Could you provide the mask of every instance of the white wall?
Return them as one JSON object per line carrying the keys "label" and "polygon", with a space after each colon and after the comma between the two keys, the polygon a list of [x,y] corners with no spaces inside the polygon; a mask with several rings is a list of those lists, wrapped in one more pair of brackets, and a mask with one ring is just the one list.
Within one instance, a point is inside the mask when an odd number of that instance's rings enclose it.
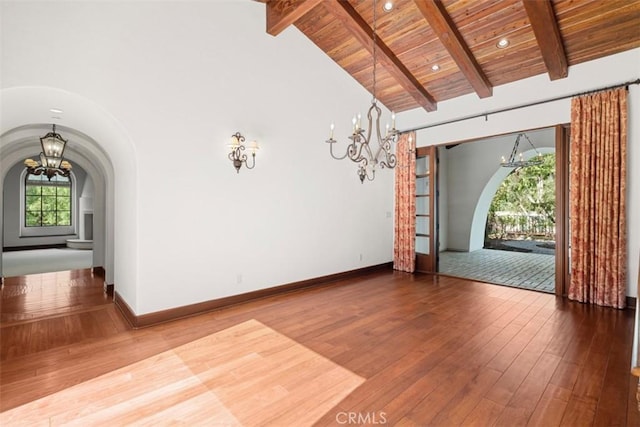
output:
{"label": "white wall", "polygon": [[[336,136],[344,142],[354,113],[370,106],[370,94],[293,27],[274,38],[265,33],[265,5],[254,1],[201,2],[3,2],[2,7],[2,86],[6,93],[45,89],[52,107],[68,102],[61,123],[85,133],[97,141],[113,163],[114,183],[115,288],[138,315],[390,261],[392,252],[393,213],[393,171],[379,171],[374,182],[359,183],[354,163],[331,160],[325,142],[331,121],[336,123]],[[255,169],[236,172],[227,157],[227,140],[236,130],[261,144]],[[11,118],[2,118],[2,132],[33,120],[45,104],[36,96],[29,100],[21,97],[20,111],[12,111]],[[52,21],[58,30],[50,31]]]}
{"label": "white wall", "polygon": [[[558,97],[634,80],[640,77],[640,48],[570,67],[568,78],[550,81],[546,74],[494,88],[494,95],[490,98],[480,99],[474,94],[440,103],[437,112],[427,113],[419,109],[401,113],[403,129],[408,129],[461,117],[484,113],[495,110]],[[570,122],[570,98],[540,105],[489,116],[487,120],[479,118],[418,131],[417,146],[446,143],[514,132],[521,130],[546,127]],[[640,87],[633,84],[629,89],[628,183],[628,280],[627,295],[637,297],[638,260],[640,249]]]}
{"label": "white wall", "polygon": [[88,175],[81,190],[78,207],[78,233],[79,239],[86,240],[93,240],[93,219],[94,206],[93,201],[95,192],[92,177]]}
{"label": "white wall", "polygon": [[449,164],[449,150],[443,147],[438,149],[438,181],[437,185],[439,189],[437,200],[438,205],[437,210],[438,227],[437,231],[438,243],[438,252],[446,251],[449,247],[448,233],[449,225],[449,212],[448,208],[450,191],[442,191],[449,186],[448,174]]}

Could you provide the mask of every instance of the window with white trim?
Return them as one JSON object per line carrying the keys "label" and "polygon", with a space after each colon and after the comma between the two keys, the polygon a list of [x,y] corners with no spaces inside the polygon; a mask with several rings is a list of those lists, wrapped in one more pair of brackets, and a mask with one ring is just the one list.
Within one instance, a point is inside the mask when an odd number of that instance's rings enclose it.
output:
{"label": "window with white trim", "polygon": [[24,227],[47,227],[72,226],[72,182],[70,178],[56,175],[49,180],[45,175],[37,175],[27,174],[25,178],[24,205]]}

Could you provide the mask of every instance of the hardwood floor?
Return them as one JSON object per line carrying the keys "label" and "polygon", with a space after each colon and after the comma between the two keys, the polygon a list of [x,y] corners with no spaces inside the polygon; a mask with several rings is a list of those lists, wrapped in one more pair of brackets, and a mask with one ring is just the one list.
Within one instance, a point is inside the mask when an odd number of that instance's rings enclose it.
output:
{"label": "hardwood floor", "polygon": [[[217,414],[230,424],[259,425],[337,425],[352,424],[420,425],[581,426],[640,425],[635,397],[636,381],[630,374],[634,312],[593,307],[558,299],[552,295],[443,277],[383,272],[308,290],[262,299],[190,318],[138,330],[130,330],[111,302],[102,293],[102,281],[84,270],[65,277],[32,279],[7,279],[2,290],[0,325],[0,419],[5,426],[11,416],[26,410],[34,420],[52,420],[47,401],[74,413],[70,407],[75,401],[102,402],[116,399],[106,387],[117,374],[139,379],[138,394],[123,398],[133,406],[159,395],[145,394],[159,387],[169,371],[177,374],[176,384],[196,380],[177,375],[184,364],[197,380],[191,393],[180,393],[166,386],[172,399],[156,398],[158,402],[176,402],[156,414],[183,414],[185,418],[202,416],[200,424]],[[232,344],[230,348],[244,349],[244,356],[231,352],[234,361],[254,352],[279,356],[267,371],[260,363],[225,372],[216,361],[217,350],[204,350],[203,343],[224,343],[221,337],[242,338],[237,329],[250,325],[271,337],[262,344]],[[330,372],[334,369],[345,375],[348,391],[335,400],[319,399],[330,405],[315,405],[315,398],[332,383],[317,387],[312,380],[326,374],[342,385]],[[84,425],[116,419],[118,412],[116,405],[84,420]],[[139,418],[126,418],[126,423],[167,422],[171,419],[135,410]],[[295,405],[285,398],[294,385],[313,392]],[[136,375],[137,370],[161,360],[176,368]],[[215,368],[236,377],[236,383],[205,373]],[[290,342],[290,352],[274,351],[270,345],[282,346],[284,341]],[[193,368],[191,356],[201,358],[207,369]],[[296,369],[285,369],[287,357],[300,363]],[[223,397],[233,395],[230,385],[240,386],[241,394],[227,400]],[[282,374],[267,376],[266,372],[280,365]],[[319,374],[310,375],[310,368],[320,368]],[[264,403],[266,412],[254,412]]]}
{"label": "hardwood floor", "polygon": [[[44,415],[54,425],[73,423],[80,425],[125,425],[134,424],[155,425],[179,422],[188,425],[206,424],[213,425],[311,425],[365,380],[255,320],[250,320],[143,360],[46,397],[0,414],[0,421],[4,424],[19,423],[32,425],[42,421]],[[95,390],[109,390],[98,394]]]}

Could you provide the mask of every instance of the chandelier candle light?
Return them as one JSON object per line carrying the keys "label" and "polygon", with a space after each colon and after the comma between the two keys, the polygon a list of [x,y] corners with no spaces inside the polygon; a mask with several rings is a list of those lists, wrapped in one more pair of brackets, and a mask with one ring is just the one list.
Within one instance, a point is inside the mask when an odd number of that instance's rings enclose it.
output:
{"label": "chandelier candle light", "polygon": [[[347,157],[358,165],[358,175],[362,183],[367,179],[371,181],[375,178],[375,171],[378,164],[382,168],[394,168],[397,163],[396,155],[392,153],[392,143],[396,141],[399,132],[395,129],[395,114],[392,113],[392,124],[390,129],[388,122],[383,138],[380,127],[381,110],[377,103],[376,94],[376,64],[377,60],[376,53],[376,0],[374,0],[372,40],[373,44],[373,78],[372,101],[367,114],[367,123],[366,135],[361,123],[361,115],[359,114],[352,119],[352,134],[348,137],[351,141],[347,147],[346,154],[337,157],[333,152],[333,145],[337,142],[334,138],[334,123],[330,127],[330,137],[326,142],[330,144],[330,155],[337,160],[341,160]],[[374,132],[378,147],[372,147],[372,132]],[[375,119],[375,130],[373,129]]]}
{"label": "chandelier candle light", "polygon": [[246,149],[244,143],[246,138],[239,132],[237,132],[231,136],[231,140],[229,144],[230,152],[228,156],[232,162],[238,174],[243,163],[247,169],[253,169],[255,166],[255,160],[256,152],[259,148],[257,141],[251,141],[249,148],[251,150],[252,162],[251,166],[247,162],[247,155],[242,152]]}
{"label": "chandelier candle light", "polygon": [[[517,137],[515,142],[512,151],[508,160],[502,155],[501,162],[501,167],[507,167],[518,168],[530,166],[537,165],[542,163],[542,155],[535,147],[529,138],[524,133],[520,133]],[[523,136],[526,139],[536,153],[536,156],[528,160],[525,160],[522,152],[518,155],[517,151],[519,147],[520,141]]]}
{"label": "chandelier candle light", "polygon": [[24,163],[29,174],[38,175],[45,174],[49,180],[56,175],[67,177],[70,175],[70,171],[72,167],[70,163],[62,158],[67,141],[62,138],[60,134],[56,133],[56,127],[54,123],[52,126],[52,132],[47,133],[44,137],[40,138],[42,151],[40,154],[40,163],[31,159],[26,159]]}

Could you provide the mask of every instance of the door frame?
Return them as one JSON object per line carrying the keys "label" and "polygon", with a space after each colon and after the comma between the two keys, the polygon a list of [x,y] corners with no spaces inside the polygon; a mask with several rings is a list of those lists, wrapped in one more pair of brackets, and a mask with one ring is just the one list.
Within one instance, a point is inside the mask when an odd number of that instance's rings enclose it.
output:
{"label": "door frame", "polygon": [[569,209],[569,151],[570,129],[568,124],[555,126],[556,182],[556,248],[555,255],[556,259],[555,270],[555,296],[566,296],[569,282]]}
{"label": "door frame", "polygon": [[[570,246],[569,234],[569,161],[570,124],[565,123],[546,127],[555,129],[555,147],[556,163],[555,167],[556,231],[555,268],[555,296],[567,296],[570,275],[569,258]],[[416,271],[434,273],[438,274],[438,254],[434,252],[439,250],[439,223],[438,218],[439,190],[437,181],[438,173],[437,149],[443,147],[451,145],[477,141],[499,135],[494,135],[457,142],[450,142],[423,147],[417,147],[415,157],[430,156],[430,168],[433,178],[430,183],[430,209],[433,213],[430,217],[430,256],[416,254]],[[513,134],[518,132],[508,132]]]}
{"label": "door frame", "polygon": [[[429,238],[428,250],[429,254],[415,253],[415,271],[423,273],[437,273],[437,259],[439,251],[437,241],[437,215],[436,208],[437,204],[435,203],[437,188],[436,182],[437,180],[437,145],[430,145],[432,146],[419,147],[415,150],[416,160],[420,157],[429,157],[428,167],[429,187],[427,191],[428,203],[428,210],[429,232],[428,236],[423,236]],[[425,196],[422,193],[416,197]],[[414,179],[418,179],[417,175]]]}

